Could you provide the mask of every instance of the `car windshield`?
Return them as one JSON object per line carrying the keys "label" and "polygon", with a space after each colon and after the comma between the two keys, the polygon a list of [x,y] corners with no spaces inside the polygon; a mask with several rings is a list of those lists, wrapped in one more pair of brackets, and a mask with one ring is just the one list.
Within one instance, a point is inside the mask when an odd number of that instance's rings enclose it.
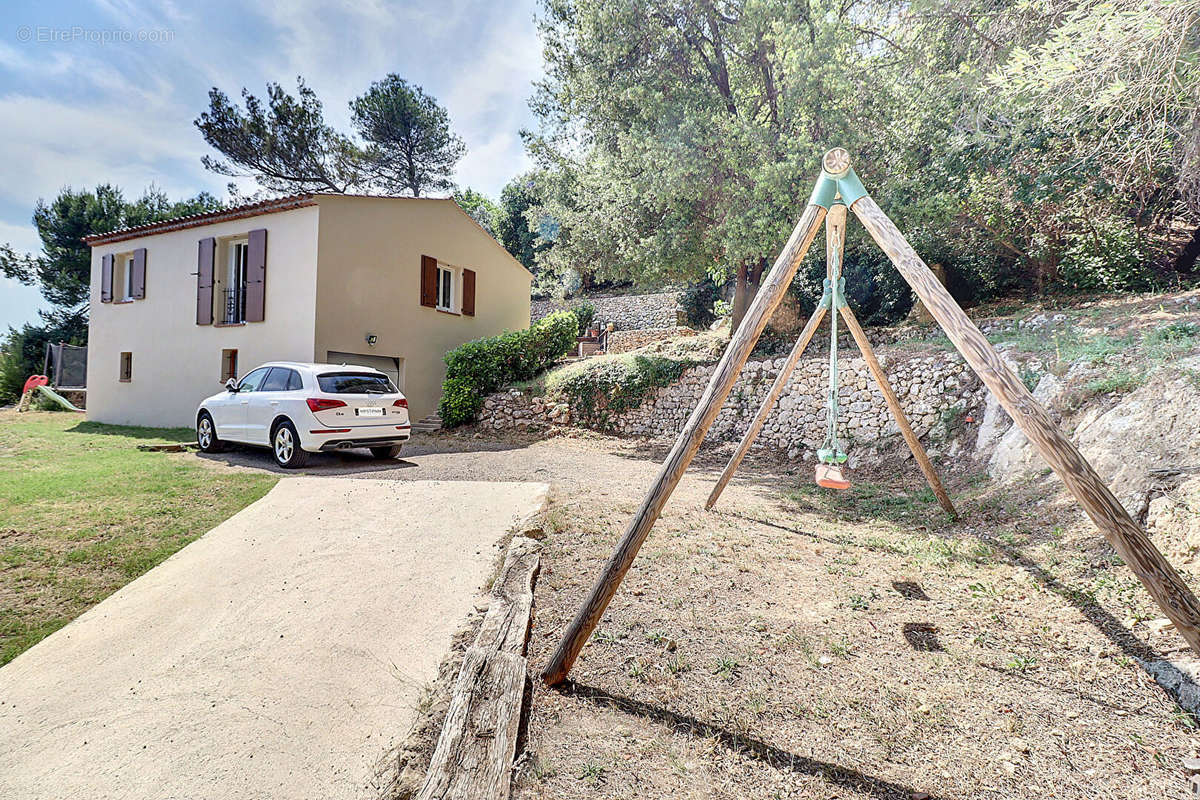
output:
{"label": "car windshield", "polygon": [[380,374],[347,372],[321,374],[317,378],[318,384],[322,392],[333,394],[375,394],[396,393],[397,391],[387,376]]}

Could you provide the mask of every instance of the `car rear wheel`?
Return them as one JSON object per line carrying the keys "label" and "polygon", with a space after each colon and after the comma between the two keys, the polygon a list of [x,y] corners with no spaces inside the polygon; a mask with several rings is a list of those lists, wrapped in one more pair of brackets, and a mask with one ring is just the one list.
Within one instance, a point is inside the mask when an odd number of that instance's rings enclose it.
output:
{"label": "car rear wheel", "polygon": [[293,469],[302,467],[307,463],[309,454],[301,448],[299,438],[293,425],[290,421],[284,420],[277,425],[272,436],[272,451],[276,461],[282,468]]}
{"label": "car rear wheel", "polygon": [[218,438],[215,426],[210,415],[205,411],[199,416],[197,424],[197,442],[201,451],[207,453],[218,453],[225,449],[224,443]]}
{"label": "car rear wheel", "polygon": [[370,450],[374,458],[382,460],[392,459],[399,455],[401,448],[399,444],[392,446],[371,447]]}

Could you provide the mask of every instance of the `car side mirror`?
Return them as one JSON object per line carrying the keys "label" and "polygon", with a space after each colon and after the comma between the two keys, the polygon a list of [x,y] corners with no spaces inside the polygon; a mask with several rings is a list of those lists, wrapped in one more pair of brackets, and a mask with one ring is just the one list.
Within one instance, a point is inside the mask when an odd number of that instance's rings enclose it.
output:
{"label": "car side mirror", "polygon": [[238,386],[236,378],[229,378],[225,383],[225,387],[228,392],[234,393],[238,393]]}

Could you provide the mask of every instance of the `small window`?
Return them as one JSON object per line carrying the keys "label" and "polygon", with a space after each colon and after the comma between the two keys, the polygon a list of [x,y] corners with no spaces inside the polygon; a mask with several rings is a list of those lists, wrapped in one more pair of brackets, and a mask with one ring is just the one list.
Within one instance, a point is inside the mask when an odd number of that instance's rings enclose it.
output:
{"label": "small window", "polygon": [[455,311],[455,269],[439,264],[437,270],[437,308],[446,311]]}
{"label": "small window", "polygon": [[120,357],[120,363],[119,382],[130,382],[132,371],[132,352],[121,352]]}
{"label": "small window", "polygon": [[286,391],[288,386],[290,370],[285,368],[273,367],[259,388],[259,391]]}
{"label": "small window", "polygon": [[239,384],[239,392],[246,393],[258,391],[261,384],[269,371],[270,367],[261,367],[254,370],[245,377]]}
{"label": "small window", "polygon": [[231,379],[236,379],[238,376],[238,353],[237,349],[223,349],[221,360],[221,375],[220,382],[224,383]]}
{"label": "small window", "polygon": [[334,394],[383,394],[394,393],[398,391],[387,376],[375,373],[338,372],[319,375],[317,379],[320,390],[325,393]]}
{"label": "small window", "polygon": [[122,302],[128,302],[134,300],[134,256],[131,254],[120,257],[122,268],[121,280],[122,292]]}
{"label": "small window", "polygon": [[287,391],[297,391],[303,388],[302,380],[298,372],[293,370],[289,370],[290,375],[288,380],[287,387]]}

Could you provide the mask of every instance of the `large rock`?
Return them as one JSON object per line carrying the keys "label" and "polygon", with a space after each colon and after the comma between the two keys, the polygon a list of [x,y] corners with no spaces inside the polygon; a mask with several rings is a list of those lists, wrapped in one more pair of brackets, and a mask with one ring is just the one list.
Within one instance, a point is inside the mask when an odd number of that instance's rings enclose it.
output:
{"label": "large rock", "polygon": [[[1004,436],[1013,426],[1012,421],[1000,404],[998,400],[991,392],[987,391],[983,417],[977,434],[975,447],[977,455],[983,457],[989,455]],[[1001,351],[1000,358],[1015,374],[1020,372],[1019,365],[1014,361],[1009,353]]]}
{"label": "large rock", "polygon": [[1091,419],[1084,420],[1076,429],[1076,445],[1110,486],[1118,498],[1135,517],[1145,516],[1152,490],[1178,482],[1178,471],[1200,467],[1200,390],[1176,370],[1168,368],[1153,374],[1144,386],[1125,397],[1116,405]]}
{"label": "large rock", "polygon": [[1170,560],[1177,565],[1190,565],[1196,563],[1200,554],[1200,477],[1192,476],[1174,488],[1149,501],[1146,524],[1149,532],[1155,537]]}
{"label": "large rock", "polygon": [[[1073,439],[1078,448],[1130,513],[1137,519],[1146,518],[1152,494],[1174,486],[1192,470],[1200,468],[1200,390],[1173,368],[1157,371],[1144,385],[1109,408],[1095,407],[1078,418]],[[1046,468],[1046,464],[1015,425],[1000,441],[988,465],[989,474],[996,480],[1009,481],[1032,477]],[[1065,381],[1048,374],[1043,377],[1034,393],[1035,398],[1053,410],[1061,406],[1070,380]]]}
{"label": "large rock", "polygon": [[[1000,439],[996,446],[988,465],[989,475],[995,480],[1007,482],[1030,477],[1046,469],[1047,465],[1017,425],[1012,425]],[[1046,373],[1040,379],[1033,393],[1034,398],[1044,407],[1052,409],[1060,402],[1066,391],[1066,382],[1051,373]]]}

